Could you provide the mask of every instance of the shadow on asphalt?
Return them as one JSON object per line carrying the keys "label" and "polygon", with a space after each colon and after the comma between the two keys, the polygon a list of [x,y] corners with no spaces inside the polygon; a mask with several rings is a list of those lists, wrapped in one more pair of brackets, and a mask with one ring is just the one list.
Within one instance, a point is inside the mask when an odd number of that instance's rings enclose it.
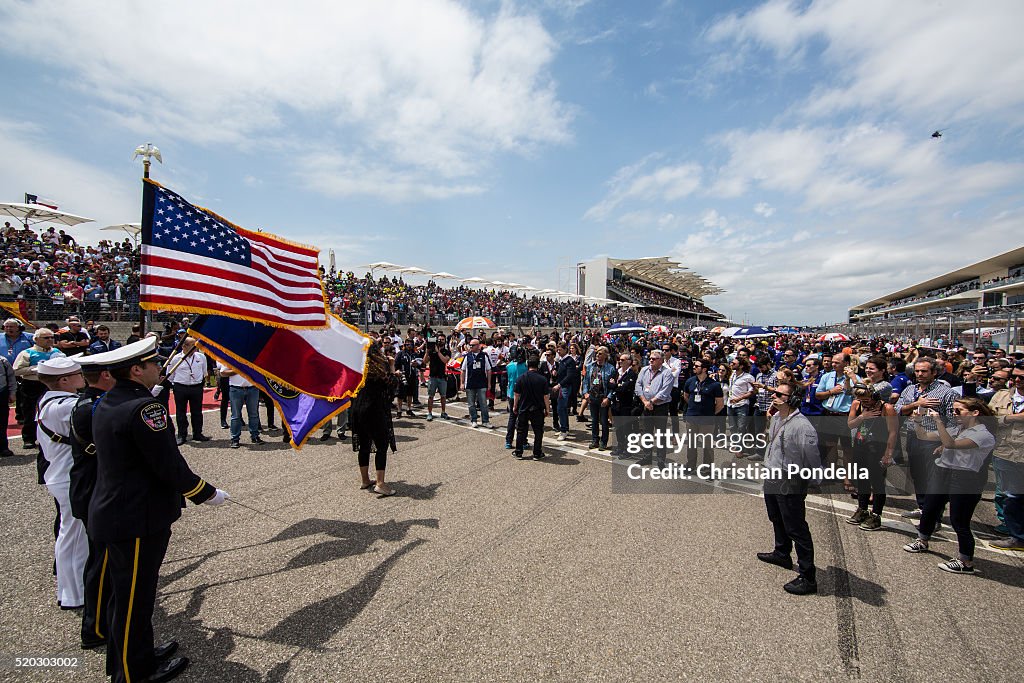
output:
{"label": "shadow on asphalt", "polygon": [[443,484],[439,482],[427,485],[411,484],[403,480],[389,481],[388,483],[394,487],[399,497],[410,498],[416,500],[432,500],[436,495],[438,490]]}
{"label": "shadow on asphalt", "polygon": [[882,585],[856,575],[843,568],[830,565],[827,569],[817,571],[817,578],[819,589],[819,595],[837,595],[837,592],[842,597],[849,597],[875,607],[881,607],[886,605],[885,595],[887,591]]}
{"label": "shadow on asphalt", "polygon": [[[283,618],[259,638],[285,646],[299,648],[286,659],[274,665],[266,675],[231,659],[239,635],[250,638],[253,634],[237,634],[229,628],[205,629],[200,615],[206,594],[218,586],[247,582],[255,577],[242,577],[192,588],[187,606],[180,613],[168,614],[158,602],[154,617],[160,631],[181,635],[184,652],[193,659],[193,670],[200,680],[231,681],[235,683],[275,683],[284,681],[289,672],[292,659],[304,650],[321,648],[369,605],[389,572],[402,557],[427,541],[415,538],[384,559],[353,585],[345,590],[301,607]],[[439,528],[440,522],[436,518],[390,521],[380,524],[311,518],[294,524],[260,545],[316,535],[331,536],[332,540],[320,542],[294,556],[284,568],[258,576],[281,575],[291,570],[366,553],[376,541],[402,541],[413,527]],[[188,565],[163,576],[160,584],[165,585],[189,575],[208,559],[228,550],[211,552],[193,559]]]}
{"label": "shadow on asphalt", "polygon": [[17,452],[12,456],[0,458],[0,468],[5,467],[13,467],[35,462],[35,450],[23,454]]}

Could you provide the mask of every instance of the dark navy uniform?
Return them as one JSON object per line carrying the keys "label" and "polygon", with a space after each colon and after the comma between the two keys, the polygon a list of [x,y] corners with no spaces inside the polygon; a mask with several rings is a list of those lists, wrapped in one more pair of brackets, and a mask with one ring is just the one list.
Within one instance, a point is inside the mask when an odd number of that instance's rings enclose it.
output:
{"label": "dark navy uniform", "polygon": [[94,387],[87,387],[82,393],[71,414],[71,445],[74,462],[70,471],[70,497],[72,513],[85,524],[88,537],[89,555],[84,568],[85,601],[82,622],[82,646],[86,648],[96,647],[106,642],[107,618],[111,592],[107,575],[107,554],[102,545],[91,534],[88,519],[88,509],[95,485],[97,468],[96,448],[93,439],[92,421],[95,404],[104,392]]}
{"label": "dark navy uniform", "polygon": [[108,621],[107,671],[115,681],[142,681],[156,669],[152,622],[159,570],[169,542],[171,525],[180,517],[185,497],[198,505],[214,496],[216,489],[192,472],[178,450],[167,410],[143,384],[119,379],[116,386],[104,395],[93,415],[93,431],[98,457],[97,480],[88,511],[89,533],[106,550],[114,603]]}

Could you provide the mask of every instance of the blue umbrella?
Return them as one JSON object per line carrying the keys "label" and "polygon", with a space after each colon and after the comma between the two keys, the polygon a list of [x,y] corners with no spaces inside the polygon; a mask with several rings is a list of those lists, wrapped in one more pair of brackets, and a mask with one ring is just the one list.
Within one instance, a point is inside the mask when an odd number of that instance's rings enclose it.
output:
{"label": "blue umbrella", "polygon": [[763,327],[742,327],[735,330],[735,331],[731,336],[735,339],[743,339],[775,336],[775,333]]}
{"label": "blue umbrella", "polygon": [[636,321],[626,321],[613,324],[607,329],[607,334],[632,333],[643,333],[647,332],[647,328]]}

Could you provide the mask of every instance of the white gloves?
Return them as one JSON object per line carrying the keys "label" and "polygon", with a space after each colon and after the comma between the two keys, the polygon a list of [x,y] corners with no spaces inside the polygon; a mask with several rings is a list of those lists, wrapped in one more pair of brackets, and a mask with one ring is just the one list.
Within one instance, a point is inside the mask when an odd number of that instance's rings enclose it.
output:
{"label": "white gloves", "polygon": [[205,503],[215,506],[221,505],[230,499],[230,495],[225,491],[218,488],[213,496],[206,500]]}

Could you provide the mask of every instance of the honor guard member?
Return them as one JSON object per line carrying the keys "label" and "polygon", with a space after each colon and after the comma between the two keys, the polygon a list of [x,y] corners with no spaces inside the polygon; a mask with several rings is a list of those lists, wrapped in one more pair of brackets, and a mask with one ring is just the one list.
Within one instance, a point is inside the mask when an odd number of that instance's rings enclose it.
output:
{"label": "honor guard member", "polygon": [[84,578],[85,597],[81,633],[81,648],[90,649],[106,644],[107,622],[111,591],[107,567],[107,554],[102,545],[92,537],[88,516],[88,507],[95,487],[97,466],[96,447],[93,441],[93,417],[97,403],[103,394],[116,384],[106,364],[109,351],[79,358],[87,386],[79,396],[71,415],[71,449],[74,462],[70,472],[70,497],[72,514],[84,523],[88,541],[88,558],[85,563]]}
{"label": "honor guard member", "polygon": [[88,512],[90,532],[107,553],[113,599],[108,622],[107,671],[115,683],[171,680],[187,667],[189,660],[184,657],[171,658],[178,645],[172,640],[154,648],[152,619],[160,566],[167,549],[173,522],[179,518],[185,497],[196,503],[223,504],[229,496],[194,474],[178,450],[167,410],[150,392],[159,381],[163,358],[156,352],[156,338],[148,338],[109,353],[108,366],[116,382],[97,405],[93,418],[93,435],[98,457],[97,481]]}
{"label": "honor guard member", "polygon": [[57,603],[63,609],[80,609],[84,604],[83,574],[88,552],[88,544],[84,526],[72,513],[70,498],[70,473],[73,463],[70,432],[71,413],[78,399],[76,391],[84,386],[80,364],[73,359],[60,357],[39,362],[36,368],[37,377],[47,390],[40,399],[37,416],[38,436],[43,464],[41,471],[44,484],[59,506],[60,524],[55,544],[55,554],[57,581]]}

